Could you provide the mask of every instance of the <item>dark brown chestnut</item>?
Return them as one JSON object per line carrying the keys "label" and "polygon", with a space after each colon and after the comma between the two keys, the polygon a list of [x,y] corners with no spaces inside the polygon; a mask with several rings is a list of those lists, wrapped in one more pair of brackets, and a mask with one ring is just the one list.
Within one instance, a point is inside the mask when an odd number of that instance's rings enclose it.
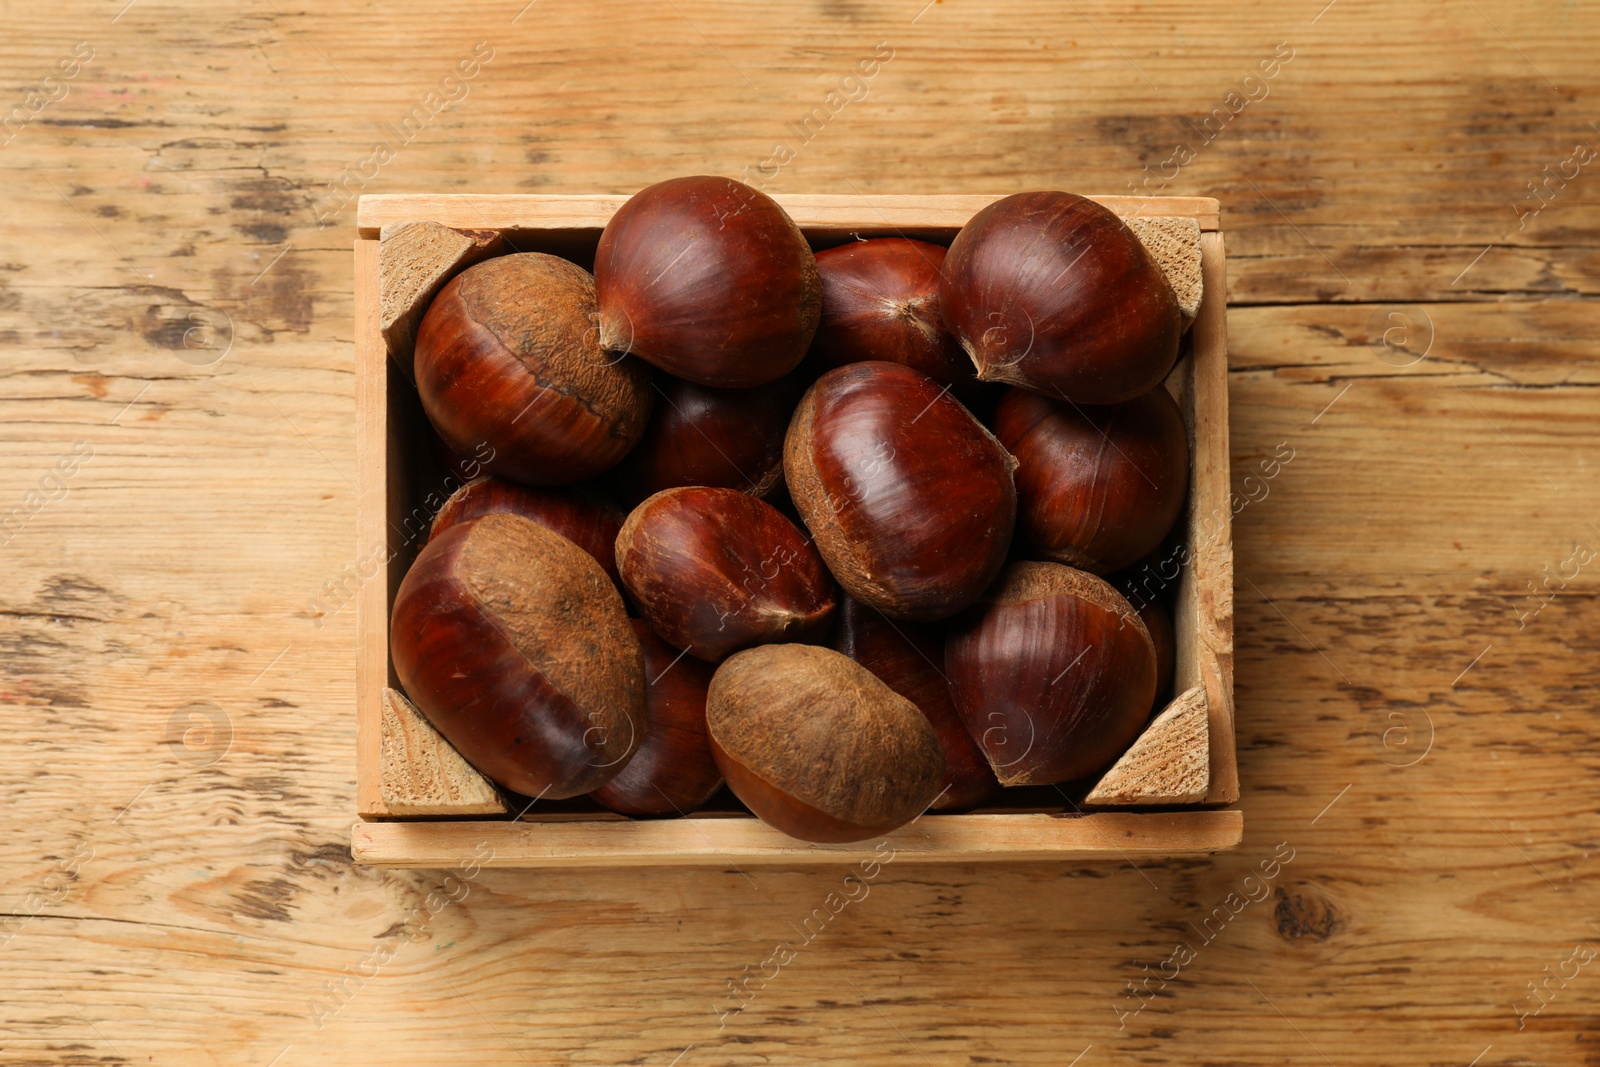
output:
{"label": "dark brown chestnut", "polygon": [[823,647],[789,644],[763,646],[734,654],[715,671],[708,694],[707,723],[713,754],[732,791],[763,821],[794,838],[821,843],[855,842],[885,834],[915,819],[938,794],[944,761],[933,727],[917,708],[851,659]]}
{"label": "dark brown chestnut", "polygon": [[711,663],[737,650],[761,643],[822,640],[836,605],[835,585],[808,539],[775,508],[747,494],[726,488],[684,487],[656,493],[628,514],[616,541],[616,556],[623,583],[642,614],[667,642]]}
{"label": "dark brown chestnut", "polygon": [[615,775],[635,751],[645,732],[645,679],[642,653],[617,590],[593,558],[565,538],[522,516],[496,512],[448,529],[423,548],[395,594],[389,641],[395,670],[410,699],[462,756],[498,784],[531,797],[564,798],[590,792]]}
{"label": "dark brown chestnut", "polygon": [[765,499],[781,481],[783,440],[788,421],[803,389],[791,375],[751,389],[715,389],[663,375],[653,416],[642,441],[613,471],[609,480],[623,499],[633,504],[661,490],[684,486],[730,487]]}
{"label": "dark brown chestnut", "polygon": [[946,324],[973,360],[979,380],[1005,382],[1084,404],[1109,404],[1129,400],[1158,386],[1177,359],[1181,320],[1177,298],[1162,271],[1129,227],[1110,210],[1086,198],[1062,192],[1031,192],[1008,196],[980,210],[958,233],[943,264],[940,300]]}
{"label": "dark brown chestnut", "polygon": [[952,626],[947,639],[945,666],[956,708],[1003,786],[1046,785],[1080,778],[1110,765],[1137,736],[1149,717],[1156,690],[1156,655],[1150,634],[1127,601],[1104,579],[1059,564],[1024,562],[1010,565],[982,604]]}
{"label": "dark brown chestnut", "polygon": [[706,703],[713,667],[668,645],[652,632],[642,619],[631,621],[643,651],[646,676],[647,727],[640,748],[616,776],[592,794],[593,799],[612,811],[634,816],[667,816],[687,814],[703,806],[724,782],[711,752],[706,723]]}
{"label": "dark brown chestnut", "polygon": [[775,201],[747,185],[725,177],[697,176],[672,179],[647,187],[625,202],[606,225],[596,250],[595,265],[601,343],[608,352],[629,352],[673,375],[712,387],[749,387],[773,381],[794,369],[803,357],[817,326],[822,295],[815,259],[803,233]]}
{"label": "dark brown chestnut", "polygon": [[849,594],[894,618],[933,621],[952,615],[975,601],[1003,566],[1017,513],[1012,474],[1015,462],[1000,444],[948,391],[920,372],[895,364],[872,360],[828,371],[804,396],[791,422],[785,445],[785,477],[794,502],[833,574]]}
{"label": "dark brown chestnut", "polygon": [[455,526],[487,514],[510,513],[528,518],[572,541],[597,561],[615,583],[621,585],[615,559],[615,543],[624,515],[618,508],[595,493],[580,487],[561,489],[532,489],[492,477],[483,477],[470,482],[454,492],[433,519],[430,540]]}
{"label": "dark brown chestnut", "polygon": [[945,329],[939,306],[940,269],[947,253],[943,246],[905,238],[879,238],[855,241],[816,253],[822,285],[822,315],[811,349],[810,362],[819,373],[851,363],[878,360],[906,365],[953,389],[959,399],[970,399],[977,387],[973,366],[953,336]]}
{"label": "dark brown chestnut", "polygon": [[918,707],[931,723],[944,751],[945,767],[940,793],[931,806],[934,811],[957,811],[973,808],[994,797],[999,790],[998,782],[954,707],[944,673],[944,634],[941,628],[928,624],[889,620],[882,613],[847,596],[841,602],[829,645],[869,670],[884,683]]}
{"label": "dark brown chestnut", "polygon": [[447,447],[461,455],[473,454],[486,443],[494,454],[485,462],[489,472],[526,485],[565,485],[591,478],[613,467],[642,437],[654,397],[646,368],[632,360],[607,355],[600,348],[595,327],[594,280],[578,266],[555,256],[524,252],[481,262],[452,279],[432,302],[422,320],[415,349],[416,382],[423,407]]}
{"label": "dark brown chestnut", "polygon": [[426,439],[429,455],[443,476],[442,483],[443,491],[448,492],[465,483],[484,476],[485,462],[493,456],[493,449],[486,442],[480,442],[472,455],[459,455],[447,446],[432,425],[425,417],[421,420],[422,432]]}
{"label": "dark brown chestnut", "polygon": [[1011,388],[997,408],[994,424],[997,437],[1017,460],[1018,527],[1030,545],[1048,559],[1102,575],[1128,566],[1154,550],[1177,522],[1188,491],[1189,449],[1186,427],[1176,404],[1163,386],[1152,391],[1125,403],[1105,406],[1082,406]]}

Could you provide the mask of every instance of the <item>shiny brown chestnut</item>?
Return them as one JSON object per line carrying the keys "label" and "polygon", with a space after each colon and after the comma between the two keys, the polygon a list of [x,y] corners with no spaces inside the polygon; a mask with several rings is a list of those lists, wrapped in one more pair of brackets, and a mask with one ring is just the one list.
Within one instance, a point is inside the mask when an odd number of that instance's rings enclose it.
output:
{"label": "shiny brown chestnut", "polygon": [[419,328],[414,357],[418,391],[426,413],[446,445],[459,455],[473,454],[487,444],[493,454],[484,464],[491,473],[530,486],[566,485],[593,477],[615,465],[641,439],[654,398],[646,368],[632,360],[608,355],[600,349],[595,328],[594,280],[580,267],[554,256],[525,252],[496,258],[472,266],[449,282],[430,305]]}
{"label": "shiny brown chestnut", "polygon": [[851,363],[878,360],[906,365],[951,388],[962,400],[972,396],[977,386],[973,365],[945,326],[939,308],[940,269],[947,253],[943,246],[905,238],[878,238],[855,241],[816,253],[822,284],[822,315],[811,349],[810,361],[819,373]]}
{"label": "shiny brown chestnut", "polygon": [[969,810],[996,796],[1000,785],[954,707],[943,671],[944,635],[940,626],[887,619],[882,613],[847,596],[841,602],[828,646],[854,660],[920,709],[932,725],[944,751],[945,765],[940,791],[931,808],[937,811]]}
{"label": "shiny brown chestnut", "polygon": [[761,820],[792,837],[819,843],[853,842],[883,835],[915,819],[937,796],[944,763],[939,740],[921,711],[847,656],[822,647],[789,644],[763,646],[734,654],[715,671],[708,694],[707,725],[714,756],[731,790]]}
{"label": "shiny brown chestnut", "polygon": [[1009,389],[997,408],[993,424],[998,438],[1017,460],[1018,527],[1030,545],[1048,559],[1102,575],[1129,566],[1154,550],[1177,522],[1187,494],[1189,475],[1188,435],[1179,409],[1164,387],[1121,404],[1083,407],[1019,389]]}
{"label": "shiny brown chestnut", "polygon": [[791,375],[751,389],[715,389],[663,375],[652,419],[639,445],[614,469],[608,480],[623,499],[633,504],[661,490],[684,486],[726,487],[766,498],[781,481],[783,438],[790,416],[803,389]]}
{"label": "shiny brown chestnut", "polygon": [[834,583],[806,537],[775,508],[745,493],[723,488],[683,487],[657,493],[640,504],[626,519],[616,540],[616,556],[622,580],[638,609],[663,639],[701,659],[714,663],[739,649],[762,643],[821,640],[837,604]]}
{"label": "shiny brown chestnut", "polygon": [[1151,711],[1156,685],[1156,655],[1150,634],[1127,601],[1104,579],[1059,564],[1024,562],[1009,566],[981,605],[952,626],[947,638],[945,666],[956,708],[1003,786],[1044,785],[1078,779],[1110,765],[1138,735]]}
{"label": "shiny brown chestnut", "polygon": [[597,561],[615,583],[621,585],[615,559],[615,543],[624,515],[618,508],[595,493],[582,487],[559,489],[531,489],[490,476],[471,481],[453,493],[434,517],[429,540],[439,537],[448,529],[487,514],[508,513],[528,518],[572,541]]}
{"label": "shiny brown chestnut", "polygon": [[1082,404],[1109,404],[1129,400],[1158,386],[1177,358],[1182,321],[1176,296],[1160,268],[1130,228],[1110,210],[1085,198],[1062,192],[1030,192],[1008,196],[980,210],[958,233],[943,264],[940,300],[946,324],[974,362],[979,380],[1006,382]]}
{"label": "shiny brown chestnut", "polygon": [[791,422],[785,445],[785,476],[791,496],[834,576],[849,594],[894,618],[933,621],[953,615],[976,600],[1004,564],[1016,516],[1016,495],[1012,480],[1013,457],[945,388],[911,368],[879,361],[850,364],[824,374],[804,396]]}
{"label": "shiny brown chestnut", "polygon": [[390,645],[395,670],[410,699],[463,757],[498,784],[531,797],[566,798],[590,792],[615,775],[635,751],[645,732],[645,679],[642,653],[617,590],[593,557],[565,538],[522,516],[496,512],[448,529],[423,549],[399,586],[391,618]]}
{"label": "shiny brown chestnut", "polygon": [[658,638],[643,620],[635,619],[631,624],[643,650],[646,676],[647,727],[640,748],[615,777],[591,794],[593,799],[611,811],[634,816],[667,816],[687,814],[703,806],[724,782],[711,752],[706,723],[706,698],[713,671],[711,665],[684,655]]}
{"label": "shiny brown chestnut", "polygon": [[595,267],[601,344],[611,353],[629,352],[675,376],[713,387],[750,387],[773,381],[794,369],[805,354],[817,326],[822,294],[814,255],[799,228],[773,199],[743,183],[717,175],[674,178],[645,188],[622,205],[607,224],[597,245]]}

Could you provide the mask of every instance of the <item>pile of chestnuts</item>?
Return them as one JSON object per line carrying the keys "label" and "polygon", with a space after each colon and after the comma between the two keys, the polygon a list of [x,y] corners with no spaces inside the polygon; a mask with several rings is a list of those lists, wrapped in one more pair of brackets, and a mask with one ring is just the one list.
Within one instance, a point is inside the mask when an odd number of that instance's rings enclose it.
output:
{"label": "pile of chestnuts", "polygon": [[979,211],[947,247],[902,237],[856,238],[818,252],[775,200],[731,178],[686,176],[646,188],[619,208],[600,237],[592,268],[539,252],[506,254],[464,269],[431,301],[416,333],[414,382],[431,425],[448,452],[485,456],[488,473],[449,497],[394,599],[390,636],[393,667],[413,702],[464,757],[501,787],[533,799],[588,797],[611,811],[638,817],[686,815],[726,788],[761,820],[801,840],[848,843],[887,833],[928,811],[966,811],[995,803],[1004,787],[1070,784],[1105,770],[1137,738],[1172,682],[1172,623],[1158,601],[1133,606],[1115,585],[1119,572],[1158,552],[1181,515],[1189,479],[1188,431],[1163,382],[1178,356],[1183,323],[1164,273],[1117,215],[1088,199],[1056,191],[1011,195]]}

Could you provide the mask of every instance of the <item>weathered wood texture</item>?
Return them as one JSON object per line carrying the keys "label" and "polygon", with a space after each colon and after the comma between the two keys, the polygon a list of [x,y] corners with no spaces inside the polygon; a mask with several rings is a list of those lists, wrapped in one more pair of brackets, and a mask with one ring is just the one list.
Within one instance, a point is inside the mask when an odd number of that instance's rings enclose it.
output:
{"label": "weathered wood texture", "polygon": [[[8,207],[0,228],[0,495],[5,584],[0,587],[0,811],[0,1063],[769,1064],[1253,1064],[1561,1065],[1597,1062],[1600,972],[1573,949],[1600,944],[1600,733],[1597,434],[1600,177],[1562,164],[1596,140],[1600,20],[1592,3],[1130,5],[1091,1],[570,4],[567,0],[450,6],[93,4],[10,4],[0,45],[0,107],[10,110],[83,41],[94,56],[29,121],[0,128]],[[578,872],[391,872],[351,864],[354,602],[372,545],[355,542],[351,207],[328,191],[624,192],[680,172],[772,173],[775,143],[791,149],[769,192],[986,192],[1046,187],[1140,191],[1219,197],[1228,244],[1235,519],[1236,696],[1244,847],[1228,856],[1175,862],[858,870]],[[895,52],[809,140],[792,129],[881,41]],[[495,51],[471,80],[439,85],[482,39]],[[1267,92],[1218,125],[1228,92]],[[360,175],[380,136],[396,151]],[[430,116],[427,93],[467,95]],[[388,131],[423,106],[420,133]],[[1263,78],[1280,41],[1295,55]]]}

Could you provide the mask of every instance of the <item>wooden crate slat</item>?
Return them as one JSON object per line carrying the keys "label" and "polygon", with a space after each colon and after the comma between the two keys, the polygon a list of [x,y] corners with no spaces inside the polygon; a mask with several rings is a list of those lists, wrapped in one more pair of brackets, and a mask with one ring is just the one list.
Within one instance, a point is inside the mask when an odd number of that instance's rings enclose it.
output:
{"label": "wooden crate slat", "polygon": [[1190,539],[1194,551],[1188,588],[1193,600],[1185,614],[1192,627],[1189,643],[1178,643],[1180,664],[1186,653],[1194,657],[1194,671],[1187,677],[1179,675],[1179,690],[1203,683],[1207,694],[1211,759],[1211,785],[1207,803],[1233,803],[1239,795],[1235,742],[1233,696],[1233,577],[1231,461],[1229,449],[1225,299],[1226,275],[1223,235],[1202,234],[1205,299],[1194,329],[1192,377],[1195,456],[1192,473]]}
{"label": "wooden crate slat", "polygon": [[548,823],[496,822],[359,822],[352,829],[354,859],[371,867],[449,868],[474,863],[484,867],[536,868],[674,866],[735,867],[851,864],[893,856],[893,863],[1070,860],[1125,861],[1130,858],[1210,853],[1232,849],[1242,841],[1243,815],[1235,810],[1140,813],[1103,813],[1085,816],[1027,815],[929,815],[884,838],[853,845],[810,845],[793,839],[752,818]]}
{"label": "wooden crate slat", "polygon": [[[376,238],[384,225],[430,220],[454,228],[523,231],[600,229],[629,196],[612,194],[584,195],[516,194],[375,194],[360,198],[357,216],[358,233],[365,238]],[[981,208],[1001,198],[1001,194],[876,195],[780,194],[773,197],[804,228],[843,234],[857,230],[901,230],[922,233],[939,229],[958,229]],[[1091,196],[1120,215],[1187,217],[1198,220],[1203,231],[1215,231],[1219,223],[1219,201],[1206,197]]]}
{"label": "wooden crate slat", "polygon": [[[391,543],[389,527],[391,461],[389,425],[389,359],[381,333],[377,241],[359,240],[355,243],[356,395],[357,503],[357,559],[374,546]],[[382,695],[389,682],[387,581],[367,580],[356,593],[357,630],[356,667],[357,731],[357,809],[362,818],[389,814],[381,794]],[[387,580],[390,566],[382,567]]]}

